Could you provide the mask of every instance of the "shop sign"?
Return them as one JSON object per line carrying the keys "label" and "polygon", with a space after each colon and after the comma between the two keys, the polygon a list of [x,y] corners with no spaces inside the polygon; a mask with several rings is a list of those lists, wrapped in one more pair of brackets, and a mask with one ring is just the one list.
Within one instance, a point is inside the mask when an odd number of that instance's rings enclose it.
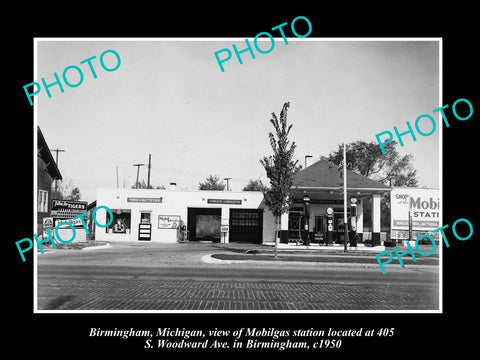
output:
{"label": "shop sign", "polygon": [[[79,228],[83,226],[83,222],[85,222],[81,220],[84,219],[77,218],[73,219],[56,219],[55,222],[55,227],[58,228],[64,228],[71,227],[69,224],[73,225],[74,227]],[[86,221],[87,227],[89,223],[89,219],[87,217]]]}
{"label": "shop sign", "polygon": [[161,229],[177,229],[179,226],[181,218],[179,215],[159,215],[158,218],[158,228]]}
{"label": "shop sign", "polygon": [[409,213],[411,214],[412,220],[412,226],[413,230],[424,230],[429,231],[438,227],[440,218],[440,208],[439,193],[438,189],[414,188],[394,188],[391,192],[391,231],[398,230],[408,231],[409,223]]}
{"label": "shop sign", "polygon": [[146,203],[161,203],[163,202],[161,196],[160,198],[142,197],[127,197],[127,202]]}
{"label": "shop sign", "polygon": [[223,204],[236,205],[240,205],[242,204],[242,200],[228,199],[207,199],[207,203],[210,204]]}
{"label": "shop sign", "polygon": [[55,217],[68,218],[72,218],[83,213],[87,211],[87,202],[67,200],[57,200],[53,199],[52,202],[51,211],[51,215]]}

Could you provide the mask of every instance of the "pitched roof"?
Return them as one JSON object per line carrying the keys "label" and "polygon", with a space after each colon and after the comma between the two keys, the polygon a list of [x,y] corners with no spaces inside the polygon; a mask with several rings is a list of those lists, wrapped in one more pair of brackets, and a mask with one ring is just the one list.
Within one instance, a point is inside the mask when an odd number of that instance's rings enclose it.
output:
{"label": "pitched roof", "polygon": [[[325,160],[321,160],[293,175],[293,186],[315,188],[335,188],[343,186],[343,177],[341,177],[341,172],[336,165],[331,164]],[[347,187],[351,189],[371,189],[388,190],[390,187],[347,169]]]}
{"label": "pitched roof", "polygon": [[46,169],[49,173],[52,178],[55,179],[62,180],[62,176],[54,160],[47,143],[41,131],[39,126],[37,126],[37,137],[38,135],[37,147],[38,155],[43,161],[46,165]]}

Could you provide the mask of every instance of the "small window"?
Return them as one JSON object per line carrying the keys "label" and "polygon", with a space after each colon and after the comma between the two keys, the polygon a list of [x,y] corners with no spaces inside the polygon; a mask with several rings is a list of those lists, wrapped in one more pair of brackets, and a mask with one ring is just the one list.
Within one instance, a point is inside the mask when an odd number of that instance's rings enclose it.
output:
{"label": "small window", "polygon": [[38,190],[38,212],[48,212],[48,192],[44,190]]}

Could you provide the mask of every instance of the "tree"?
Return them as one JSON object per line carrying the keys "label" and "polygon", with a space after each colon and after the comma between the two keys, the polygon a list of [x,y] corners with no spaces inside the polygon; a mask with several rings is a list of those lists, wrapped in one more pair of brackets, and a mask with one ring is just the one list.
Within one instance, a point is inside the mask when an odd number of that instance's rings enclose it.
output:
{"label": "tree", "polygon": [[225,185],[222,180],[221,182],[218,175],[212,176],[214,175],[209,175],[209,176],[204,183],[199,183],[199,190],[213,190],[222,191],[225,189]]}
{"label": "tree", "polygon": [[80,191],[78,187],[74,187],[71,191],[69,195],[64,199],[68,200],[79,201],[81,199],[81,195]]}
{"label": "tree", "polygon": [[78,187],[73,187],[73,181],[71,180],[67,182],[59,182],[57,185],[57,190],[55,190],[55,182],[52,183],[51,194],[51,199],[66,200],[70,200],[79,201],[81,198],[81,193]]}
{"label": "tree", "polygon": [[275,217],[275,221],[277,225],[275,231],[275,257],[277,257],[277,239],[279,220],[282,214],[288,211],[291,204],[291,189],[293,182],[293,174],[298,171],[298,160],[293,161],[293,155],[296,147],[295,142],[290,143],[288,136],[292,127],[291,123],[287,128],[287,113],[290,103],[286,102],[283,106],[280,116],[280,121],[273,112],[270,121],[274,127],[276,133],[268,132],[269,140],[273,151],[273,155],[265,156],[260,161],[265,170],[270,183],[270,187],[263,187],[263,192],[265,204]]}
{"label": "tree", "polygon": [[135,184],[130,187],[133,189],[137,188],[140,189],[165,189],[165,187],[163,186],[159,186],[155,187],[152,185],[147,185],[144,180],[142,180],[138,182],[138,186],[135,185]]}
{"label": "tree", "polygon": [[[380,148],[376,142],[355,141],[347,145],[346,157],[347,159],[347,168],[359,173],[364,176],[390,186],[408,186],[413,187],[418,186],[417,172],[412,165],[413,157],[410,153],[401,157],[396,148],[397,142],[393,141],[385,146],[386,155],[382,153]],[[342,145],[338,145],[338,150],[331,153],[325,159],[338,165],[343,158]]]}
{"label": "tree", "polygon": [[264,188],[264,186],[261,180],[255,180],[249,179],[249,183],[248,184],[244,186],[243,191],[262,191]]}

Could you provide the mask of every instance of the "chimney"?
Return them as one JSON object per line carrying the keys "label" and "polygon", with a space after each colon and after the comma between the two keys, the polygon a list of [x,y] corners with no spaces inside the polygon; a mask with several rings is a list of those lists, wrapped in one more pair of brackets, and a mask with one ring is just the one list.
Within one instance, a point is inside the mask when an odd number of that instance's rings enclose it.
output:
{"label": "chimney", "polygon": [[305,158],[305,168],[309,167],[311,165],[312,161],[311,158],[312,160],[312,156],[310,155],[306,155]]}
{"label": "chimney", "polygon": [[174,182],[170,182],[169,186],[169,190],[176,190],[176,185],[178,185]]}

